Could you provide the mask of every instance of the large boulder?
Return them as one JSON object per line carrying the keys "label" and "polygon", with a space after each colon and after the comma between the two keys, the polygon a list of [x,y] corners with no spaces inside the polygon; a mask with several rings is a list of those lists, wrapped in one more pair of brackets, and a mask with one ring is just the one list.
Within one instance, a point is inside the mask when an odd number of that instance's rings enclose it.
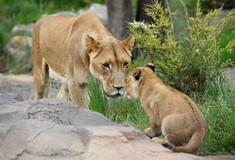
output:
{"label": "large boulder", "polygon": [[34,23],[29,23],[31,24],[21,24],[14,26],[12,30],[11,29],[11,34],[21,33],[32,34],[33,32],[34,27]]}
{"label": "large boulder", "polygon": [[29,56],[31,53],[32,41],[32,37],[27,36],[15,35],[17,36],[12,37],[8,43],[7,42],[6,48],[7,50],[14,58],[19,60],[23,58],[26,58],[26,56],[31,57]]}
{"label": "large boulder", "polygon": [[31,24],[21,24],[14,26],[12,30],[11,31],[11,35],[13,35],[10,39],[10,41],[6,44],[6,48],[9,53],[16,59],[26,58],[26,56],[28,56],[30,54],[32,45],[32,38],[31,36],[33,32],[34,27],[34,23],[29,23]]}
{"label": "large boulder", "polygon": [[156,160],[160,159],[183,160],[199,160],[204,158],[183,153],[175,153],[163,147],[159,144],[150,140],[143,132],[138,129],[127,124],[123,125],[112,122],[102,115],[96,112],[81,108],[70,102],[58,99],[44,99],[40,100],[34,100],[0,105],[0,160],[7,160],[13,159],[22,160],[86,160]]}

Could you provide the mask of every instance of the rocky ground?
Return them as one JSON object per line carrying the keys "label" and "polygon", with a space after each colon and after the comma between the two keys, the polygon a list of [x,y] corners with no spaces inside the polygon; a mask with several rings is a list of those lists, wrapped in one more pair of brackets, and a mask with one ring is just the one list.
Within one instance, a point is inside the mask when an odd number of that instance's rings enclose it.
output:
{"label": "rocky ground", "polygon": [[[33,100],[34,90],[32,79],[32,75],[4,75],[0,74],[0,160],[6,160],[10,159],[25,160],[31,159],[40,160],[71,160],[76,159],[87,160],[91,159],[102,160],[110,159],[117,160],[132,160],[170,159],[189,160],[193,159],[198,160],[202,159],[221,160],[234,160],[235,156],[231,155],[218,155],[214,156],[200,157],[182,153],[174,153],[157,143],[153,142],[140,130],[127,124],[117,124],[112,122],[99,113],[80,108],[68,101],[55,99],[46,99],[38,101]],[[235,85],[235,69],[231,69],[226,72],[227,77],[231,79],[231,84]],[[55,97],[59,89],[51,88],[50,97]],[[14,93],[7,93],[2,91],[12,92]]]}
{"label": "rocky ground", "polygon": [[68,101],[59,99],[51,99],[31,100],[20,102],[20,100],[17,95],[13,95],[8,93],[0,92],[0,102],[6,101],[0,105],[0,160],[76,160],[160,160],[206,160],[207,158],[184,153],[175,153],[148,138],[143,132],[137,128],[127,124],[118,124],[111,121],[99,113],[91,111],[87,109],[81,108],[74,104]]}
{"label": "rocky ground", "polygon": [[[46,160],[80,159],[83,160],[94,159],[98,160],[115,159],[131,160],[154,159],[193,159],[230,160],[234,160],[235,156],[231,155],[221,155],[202,157],[193,156],[188,154],[180,153],[174,153],[162,147],[160,144],[152,142],[143,132],[127,124],[117,124],[112,122],[100,114],[92,111],[86,110],[75,105],[68,101],[55,99],[46,99],[38,101],[33,100],[34,90],[32,75],[4,75],[0,74],[0,159],[8,160],[9,159],[25,160],[29,159]],[[227,71],[233,85],[234,84],[235,74],[235,69]],[[57,89],[51,87],[50,97],[55,97],[58,91]],[[2,91],[12,92],[14,93],[7,93]]]}
{"label": "rocky ground", "polygon": [[[34,89],[33,80],[33,76],[28,74],[16,75],[6,75],[0,74],[0,91],[3,91],[15,93],[21,95],[25,101],[26,100],[33,99],[34,97]],[[59,89],[53,88],[51,86],[49,97],[56,97],[58,90]]]}

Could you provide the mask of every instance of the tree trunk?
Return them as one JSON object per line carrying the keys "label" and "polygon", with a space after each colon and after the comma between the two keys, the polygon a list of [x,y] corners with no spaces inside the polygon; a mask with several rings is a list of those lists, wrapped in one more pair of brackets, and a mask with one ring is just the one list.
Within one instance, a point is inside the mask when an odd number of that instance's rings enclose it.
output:
{"label": "tree trunk", "polygon": [[109,28],[110,32],[114,35],[114,37],[120,40],[126,39],[128,35],[127,32],[128,28],[126,27],[128,26],[127,22],[130,22],[132,17],[132,5],[131,0],[115,0],[117,1],[111,0],[107,0],[108,14],[108,20]]}

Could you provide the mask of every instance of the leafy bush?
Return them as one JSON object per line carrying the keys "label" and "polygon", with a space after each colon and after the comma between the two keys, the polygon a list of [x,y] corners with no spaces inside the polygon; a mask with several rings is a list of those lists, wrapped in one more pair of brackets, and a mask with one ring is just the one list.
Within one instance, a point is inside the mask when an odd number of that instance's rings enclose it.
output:
{"label": "leafy bush", "polygon": [[[226,47],[227,44],[231,41],[235,39],[235,22],[230,24],[232,26],[225,30],[224,29],[221,39],[220,47],[222,48]],[[224,62],[230,59],[232,63],[233,66],[235,63],[235,47],[234,45],[231,49],[231,51],[224,51],[221,56],[221,58],[220,56],[222,62]]]}
{"label": "leafy bush", "polygon": [[187,20],[188,27],[186,28],[186,32],[181,41],[175,41],[174,28],[172,18],[173,14],[168,9],[161,7],[157,0],[154,0],[154,4],[145,9],[147,14],[152,17],[155,23],[153,24],[148,24],[144,22],[131,22],[129,27],[130,31],[135,37],[139,48],[143,48],[148,55],[151,61],[155,64],[158,75],[168,84],[184,92],[188,92],[193,90],[202,92],[205,86],[217,81],[218,77],[222,78],[221,72],[220,68],[221,68],[229,63],[228,61],[222,62],[220,58],[221,54],[225,51],[232,53],[231,47],[235,46],[235,40],[231,41],[223,47],[225,48],[220,47],[221,39],[223,31],[231,26],[229,24],[235,21],[235,10],[232,10],[226,17],[221,20],[220,21],[218,15],[222,8],[211,11],[204,17],[202,16],[202,12],[200,8],[200,1],[197,2],[196,13],[196,17],[189,17]]}

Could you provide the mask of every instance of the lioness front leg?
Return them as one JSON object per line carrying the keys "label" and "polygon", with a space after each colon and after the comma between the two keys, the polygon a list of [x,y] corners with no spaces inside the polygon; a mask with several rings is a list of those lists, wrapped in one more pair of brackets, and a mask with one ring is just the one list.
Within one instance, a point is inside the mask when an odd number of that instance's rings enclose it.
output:
{"label": "lioness front leg", "polygon": [[80,84],[74,80],[69,80],[68,82],[68,86],[70,97],[72,101],[73,102],[77,104],[81,107],[88,108],[88,99],[87,84],[83,83],[85,84]]}
{"label": "lioness front leg", "polygon": [[145,133],[151,138],[158,136],[162,135],[161,134],[161,126],[157,124],[157,122],[155,118],[154,117],[150,117],[149,119],[151,127],[152,128],[149,128],[145,129]]}

